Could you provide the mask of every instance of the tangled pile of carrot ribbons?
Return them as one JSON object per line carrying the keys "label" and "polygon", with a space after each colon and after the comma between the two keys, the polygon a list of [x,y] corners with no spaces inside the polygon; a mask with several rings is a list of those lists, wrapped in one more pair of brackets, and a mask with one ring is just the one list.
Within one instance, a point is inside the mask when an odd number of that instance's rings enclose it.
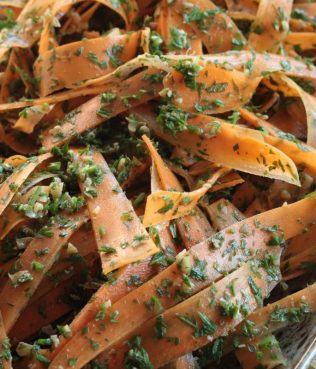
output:
{"label": "tangled pile of carrot ribbons", "polygon": [[0,7],[0,183],[0,368],[59,369],[84,369],[225,368],[225,357],[236,362],[236,366],[247,369],[291,367],[276,333],[290,324],[299,324],[316,310],[316,288],[314,271],[316,267],[316,194],[316,69],[314,65],[316,38],[316,3],[290,0],[160,0],[0,0]]}

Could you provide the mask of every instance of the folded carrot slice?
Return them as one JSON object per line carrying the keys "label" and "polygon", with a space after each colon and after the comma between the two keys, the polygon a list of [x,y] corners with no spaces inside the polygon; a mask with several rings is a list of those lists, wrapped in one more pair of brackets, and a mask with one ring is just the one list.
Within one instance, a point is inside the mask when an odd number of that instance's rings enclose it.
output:
{"label": "folded carrot slice", "polygon": [[146,227],[152,226],[160,223],[179,218],[189,213],[195,208],[199,200],[214,184],[221,177],[230,170],[227,168],[222,168],[215,172],[205,184],[200,188],[194,191],[190,192],[162,191],[158,191],[147,197],[146,205],[143,223]]}
{"label": "folded carrot slice", "polygon": [[172,172],[166,165],[162,158],[161,158],[159,154],[148,137],[145,135],[143,135],[142,138],[146,145],[146,146],[150,153],[152,159],[155,165],[162,187],[163,190],[170,191],[175,191],[173,190],[181,191],[182,187],[179,182],[175,175]]}

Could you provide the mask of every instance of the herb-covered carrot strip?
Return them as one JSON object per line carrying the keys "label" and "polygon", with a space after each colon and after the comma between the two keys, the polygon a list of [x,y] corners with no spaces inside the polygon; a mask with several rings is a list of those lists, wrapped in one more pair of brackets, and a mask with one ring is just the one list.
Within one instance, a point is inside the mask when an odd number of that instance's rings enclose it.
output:
{"label": "herb-covered carrot strip", "polygon": [[245,218],[241,212],[228,200],[221,199],[209,205],[204,203],[201,204],[205,209],[209,216],[212,224],[216,231],[220,231],[220,230],[229,226],[237,222],[241,221]]}
{"label": "herb-covered carrot strip", "polygon": [[3,318],[1,312],[0,313],[0,365],[2,369],[12,369],[12,358],[10,348],[11,347],[9,338],[8,338],[4,324]]}
{"label": "herb-covered carrot strip", "polygon": [[47,153],[40,156],[31,158],[26,162],[21,165],[15,169],[13,173],[0,185],[0,216],[9,204],[15,194],[25,181],[28,177],[36,168],[40,164],[51,157],[51,154]]}
{"label": "herb-covered carrot strip", "polygon": [[306,92],[296,83],[291,79],[285,76],[280,76],[281,80],[299,95],[304,105],[306,113],[307,121],[307,144],[312,147],[316,149],[316,132],[315,128],[316,110],[315,106],[316,104],[316,98],[310,94]]}
{"label": "herb-covered carrot strip", "polygon": [[[151,320],[132,333],[141,339],[143,349],[147,354],[153,368],[159,367],[171,360],[201,347],[220,336],[228,334],[251,312],[262,305],[263,300],[275,286],[277,282],[269,280],[266,271],[262,268],[258,268],[258,274],[252,270],[251,263],[247,263],[216,283],[211,287],[203,290],[194,296],[184,301]],[[125,355],[122,355],[122,349],[117,350],[109,360],[109,369],[121,367],[123,362],[127,362],[133,358],[133,346],[130,351],[125,344]]]}
{"label": "herb-covered carrot strip", "polygon": [[189,213],[197,204],[199,200],[214,184],[217,180],[230,170],[227,168],[222,168],[215,172],[202,187],[194,191],[188,192],[164,191],[158,191],[147,197],[145,212],[143,222],[143,224],[147,227],[167,221],[179,218]]}
{"label": "herb-covered carrot strip", "polygon": [[289,134],[284,133],[284,134],[280,132],[277,137],[271,136],[264,136],[265,143],[266,142],[283,152],[287,155],[294,161],[296,165],[303,165],[306,172],[310,174],[314,178],[316,178],[316,151],[313,147],[309,146],[297,139],[293,136]]}
{"label": "herb-covered carrot strip", "polygon": [[[16,23],[10,31],[9,36],[6,28],[2,29],[0,33],[1,44],[0,49],[0,58],[3,58],[7,51],[14,47],[21,48],[26,48],[31,47],[33,43],[39,39],[40,35],[40,29],[43,24],[43,17],[44,13],[52,4],[54,0],[29,0],[19,15]],[[30,14],[37,18],[38,22],[27,22]]]}
{"label": "herb-covered carrot strip", "polygon": [[282,350],[277,340],[274,335],[269,334],[269,335],[257,337],[250,341],[252,346],[247,346],[238,349],[234,352],[243,369],[254,369],[259,367],[263,367],[268,369],[272,369],[278,367],[278,366],[285,367],[287,366],[287,361],[282,352]]}
{"label": "herb-covered carrot strip", "polygon": [[268,122],[259,117],[252,112],[246,109],[240,108],[239,111],[240,115],[245,121],[249,123],[253,126],[257,128],[264,128],[270,135],[275,136],[279,131],[278,129]]}
{"label": "herb-covered carrot strip", "polygon": [[244,181],[243,179],[238,173],[234,172],[230,172],[217,181],[217,182],[210,190],[210,192],[214,192],[222,190],[236,186],[243,183]]}
{"label": "herb-covered carrot strip", "polygon": [[[5,211],[3,215],[0,219],[0,240],[2,240],[6,237],[9,232],[19,224],[27,220],[26,216],[23,212],[19,212],[15,210],[13,206],[9,206]],[[22,196],[16,195],[13,199],[13,204],[17,202],[20,204],[27,204],[30,199],[35,192],[39,190],[42,193],[49,193],[49,186],[36,186],[32,188],[26,193]]]}
{"label": "herb-covered carrot strip", "polygon": [[288,76],[306,78],[314,81],[316,76],[316,71],[315,67],[307,65],[293,58],[274,54],[258,53],[253,53],[249,51],[231,51],[226,53],[211,55],[204,55],[203,59],[207,61],[220,63],[221,64],[228,64],[235,69],[239,70],[243,70],[254,76],[261,76],[264,74],[276,72],[280,71],[281,72]]}
{"label": "herb-covered carrot strip", "polygon": [[262,77],[251,77],[244,73],[234,70],[227,70],[221,67],[212,63],[203,62],[193,57],[182,58],[173,67],[173,71],[168,74],[164,79],[164,84],[165,90],[160,94],[173,92],[171,101],[180,108],[187,111],[212,114],[226,112],[237,108],[246,103],[250,100]]}
{"label": "herb-covered carrot strip", "polygon": [[[191,213],[176,219],[176,224],[184,245],[187,249],[207,238],[214,233],[212,228],[202,212],[196,207],[191,210]],[[157,151],[148,137],[144,135],[142,137],[150,153],[153,162],[152,173],[152,179],[157,171],[158,180],[156,179],[160,186],[156,186],[154,193],[159,190],[174,191],[181,193],[183,189],[177,178],[167,166]]]}
{"label": "herb-covered carrot strip", "polygon": [[[79,358],[75,368],[79,368],[102,352],[108,349],[132,332],[146,321],[177,303],[183,294],[188,297],[222,277],[223,273],[233,270],[243,261],[249,260],[254,253],[259,257],[267,252],[275,252],[283,241],[303,232],[304,228],[314,220],[316,215],[315,198],[307,198],[293,204],[280,207],[247,219],[227,228],[213,236],[210,241],[205,241],[193,247],[179,258],[178,265],[174,264],[140,287],[112,305],[103,319],[98,322],[93,319],[86,326],[84,334],[76,333],[51,362],[50,369],[56,369],[61,365],[65,365],[70,357]],[[161,292],[157,296],[157,290]]]}
{"label": "herb-covered carrot strip", "polygon": [[283,273],[283,277],[285,281],[290,280],[306,273],[313,271],[316,265],[316,242],[312,242],[309,249],[304,250],[298,254],[291,257],[283,261],[282,265]]}
{"label": "herb-covered carrot strip", "polygon": [[251,32],[249,36],[249,44],[258,52],[265,51],[276,52],[280,47],[282,42],[286,37],[289,31],[289,21],[292,9],[293,1],[291,0],[277,0],[273,2],[266,0],[261,0],[258,9],[254,23],[252,26]]}
{"label": "herb-covered carrot strip", "polygon": [[130,202],[123,192],[103,157],[99,152],[96,151],[91,153],[87,152],[82,154],[76,153],[75,160],[79,160],[81,181],[80,185],[82,193],[87,197],[87,204],[92,222],[94,233],[101,259],[103,273],[106,274],[125,265],[142,260],[150,256],[159,251],[141,223]]}
{"label": "herb-covered carrot strip", "polygon": [[43,132],[43,139],[42,143],[45,148],[50,148],[56,145],[60,145],[69,140],[77,134],[83,133],[87,130],[95,127],[105,121],[135,106],[139,105],[156,97],[161,88],[161,83],[153,82],[150,77],[153,73],[142,72],[124,81],[119,85],[114,86],[112,85],[100,95],[96,96],[65,116],[62,125],[57,124],[54,128],[50,128],[48,132]]}
{"label": "herb-covered carrot strip", "polygon": [[[42,228],[38,235],[28,246],[19,259],[20,269],[14,274],[10,275],[11,282],[6,284],[0,295],[1,297],[1,309],[4,319],[5,326],[7,333],[11,329],[37,288],[44,277],[45,272],[49,270],[53,263],[58,252],[62,246],[71,236],[74,231],[81,225],[88,220],[86,209],[79,213],[69,216],[68,215],[58,216],[54,219],[52,225]],[[46,240],[44,248],[43,246],[43,236]]]}
{"label": "herb-covered carrot strip", "polygon": [[73,309],[70,305],[63,301],[61,297],[65,294],[68,289],[82,280],[81,275],[77,275],[68,280],[64,281],[54,288],[38,299],[31,301],[26,308],[21,316],[17,320],[10,333],[10,336],[14,337],[14,341],[17,342],[24,340],[31,337],[39,331],[42,327],[52,323],[57,319],[63,316]]}
{"label": "herb-covered carrot strip", "polygon": [[135,57],[137,49],[139,45],[140,36],[140,32],[132,32],[132,33],[120,35],[111,34],[99,38],[91,39],[87,39],[60,46],[41,55],[34,64],[35,74],[40,80],[39,92],[41,96],[45,96],[61,89],[66,88],[73,88],[80,87],[80,82],[99,77],[103,75],[111,73],[118,66]]}
{"label": "herb-covered carrot strip", "polygon": [[287,296],[255,311],[247,317],[247,321],[239,325],[233,335],[224,338],[225,348],[224,352],[228,352],[232,350],[234,346],[233,342],[234,338],[238,337],[239,345],[247,344],[251,345],[251,341],[260,335],[265,336],[286,326],[292,323],[298,323],[302,322],[305,316],[316,311],[316,302],[315,298],[316,292],[316,283],[313,284],[293,294]]}
{"label": "herb-covered carrot strip", "polygon": [[37,124],[42,120],[42,118],[52,110],[54,106],[52,105],[47,104],[43,104],[41,105],[23,109],[19,114],[19,118],[14,125],[13,128],[20,131],[28,134],[32,133]]}
{"label": "herb-covered carrot strip", "polygon": [[306,250],[313,248],[314,242],[316,235],[316,229],[312,226],[306,228],[304,233],[297,236],[291,239],[289,242],[287,249],[285,250],[284,259],[285,260],[291,257],[298,255]]}
{"label": "herb-covered carrot strip", "polygon": [[[301,322],[305,315],[316,311],[316,301],[315,297],[316,293],[316,283],[313,284],[293,294],[287,296],[273,303],[267,305],[249,315],[248,319],[255,330],[256,330],[257,334],[273,332],[294,322],[298,323]],[[240,344],[250,338],[240,334],[241,339]],[[237,329],[237,333],[241,333],[244,325],[240,325]]]}
{"label": "herb-covered carrot strip", "polygon": [[[211,236],[214,232],[211,226],[202,212],[197,206],[191,210],[191,213],[177,219],[175,223],[184,247],[188,249]],[[154,189],[153,193],[160,190],[169,190],[182,192],[183,188],[175,176],[165,163],[147,136],[142,136],[143,139],[151,155],[153,163],[152,170],[152,181],[157,175],[157,182],[156,186],[151,185]],[[167,223],[162,223],[162,225],[158,225],[159,228]]]}
{"label": "herb-covered carrot strip", "polygon": [[285,41],[286,45],[290,45],[291,47],[295,47],[295,45],[299,45],[302,51],[303,50],[310,50],[315,49],[316,40],[315,33],[311,32],[291,32],[287,37]]}
{"label": "herb-covered carrot strip", "polygon": [[[203,115],[196,115],[190,116],[186,113],[180,110],[168,106],[162,108],[158,118],[160,124],[157,123],[156,118],[152,111],[145,107],[140,108],[133,111],[135,115],[147,122],[157,135],[176,146],[189,150],[199,157],[240,171],[282,180],[294,184],[299,185],[299,181],[296,167],[292,160],[279,150],[268,144],[264,143],[262,135],[257,138],[257,132],[253,130],[230,124],[218,119]],[[174,115],[176,118],[176,124],[169,125]]]}
{"label": "herb-covered carrot strip", "polygon": [[157,23],[157,31],[162,37],[164,41],[165,45],[169,52],[180,54],[196,54],[198,55],[203,54],[202,49],[202,41],[196,37],[192,29],[188,25],[183,22],[182,16],[177,14],[174,9],[170,6],[167,0],[162,0],[160,4],[159,9],[156,21]]}
{"label": "herb-covered carrot strip", "polygon": [[244,48],[246,44],[246,40],[229,16],[225,13],[211,1],[205,0],[194,0],[186,1],[176,0],[169,4],[170,8],[179,14],[183,18],[183,23],[191,27],[198,39],[200,39],[207,49],[210,54],[221,52],[232,49],[239,50]]}
{"label": "herb-covered carrot strip", "polygon": [[189,249],[195,245],[212,236],[215,232],[213,228],[207,219],[205,215],[200,209],[199,207],[195,207],[189,214],[177,219],[176,220],[177,229],[180,237],[186,249]]}

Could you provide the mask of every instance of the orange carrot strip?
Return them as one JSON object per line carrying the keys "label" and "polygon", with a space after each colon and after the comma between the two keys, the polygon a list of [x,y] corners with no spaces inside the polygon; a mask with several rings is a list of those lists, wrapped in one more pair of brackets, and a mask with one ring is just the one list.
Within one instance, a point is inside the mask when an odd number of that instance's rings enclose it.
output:
{"label": "orange carrot strip", "polygon": [[51,154],[47,153],[48,154],[40,155],[41,156],[31,158],[20,166],[16,168],[14,172],[0,185],[0,216],[11,201],[15,193],[22,185],[26,180],[31,173],[35,170],[38,165],[50,158],[51,158]]}
{"label": "orange carrot strip", "polygon": [[313,248],[316,235],[316,229],[313,227],[307,227],[304,233],[295,237],[290,240],[287,249],[285,250],[284,259],[285,260],[305,252],[307,250]]}
{"label": "orange carrot strip", "polygon": [[213,228],[202,211],[196,206],[189,214],[182,217],[176,220],[177,228],[181,239],[186,249],[189,249],[199,243],[212,236],[215,232]]}
{"label": "orange carrot strip", "polygon": [[8,127],[4,128],[1,124],[0,126],[0,139],[3,143],[16,152],[20,154],[26,155],[36,151],[35,141],[28,137],[22,136],[17,132],[16,132]]}
{"label": "orange carrot strip", "polygon": [[162,126],[158,124],[152,111],[146,107],[133,110],[134,114],[144,120],[154,131],[158,136],[171,143],[184,149],[188,149],[196,155],[219,165],[223,165],[241,171],[271,178],[279,179],[294,184],[299,184],[297,170],[293,161],[279,150],[263,142],[263,136],[253,130],[226,123],[218,118],[214,118],[203,115],[195,115],[188,118],[187,123],[192,126],[197,127],[200,133],[192,133],[187,130],[182,132],[178,132],[176,137],[170,133],[163,130]]}
{"label": "orange carrot strip", "polygon": [[220,179],[217,182],[210,190],[210,192],[214,192],[223,190],[224,189],[236,186],[243,183],[244,181],[239,174],[235,172],[231,172],[224,176]]}
{"label": "orange carrot strip", "polygon": [[[72,335],[73,335],[80,331],[92,320],[96,317],[101,305],[109,301],[113,304],[120,299],[127,295],[131,291],[138,287],[138,285],[144,283],[157,273],[157,268],[151,262],[151,258],[148,258],[138,263],[130,264],[114,272],[115,284],[107,283],[101,286],[86,306],[78,313],[70,324]],[[174,250],[176,249],[174,242],[169,231],[166,227],[159,227],[157,234],[159,238],[159,245],[163,251],[168,247]],[[60,344],[53,352],[46,355],[51,359],[58,354],[58,353],[71,338],[65,339],[64,337],[60,337]],[[138,276],[137,285],[133,282],[133,277]],[[39,362],[32,362],[37,367],[38,369]]]}
{"label": "orange carrot strip", "polygon": [[305,108],[307,120],[307,144],[312,147],[316,148],[316,131],[315,127],[316,109],[315,107],[316,103],[316,98],[306,92],[296,83],[291,79],[285,76],[280,76],[281,80],[288,86],[298,94],[302,100]]}
{"label": "orange carrot strip", "polygon": [[[162,95],[170,90],[174,92],[172,100],[175,105],[187,111],[198,112],[204,112],[210,114],[226,112],[235,109],[248,102],[251,98],[261,80],[261,77],[251,77],[244,73],[234,70],[232,71],[223,69],[218,65],[206,62],[201,62],[193,57],[179,59],[179,63],[174,66],[174,70],[166,76],[163,83],[165,88],[161,93]],[[195,87],[190,83],[186,82],[185,66],[194,65],[198,72],[196,77],[191,77],[196,85]],[[221,84],[222,88],[218,91],[213,87],[217,84]],[[202,90],[197,89],[199,85],[203,86]],[[180,66],[184,72],[177,71]]]}
{"label": "orange carrot strip", "polygon": [[[207,49],[210,54],[218,53],[236,48],[241,49],[246,45],[246,40],[242,34],[229,16],[219,10],[212,1],[206,0],[195,0],[185,1],[177,0],[172,2],[169,6],[182,17],[184,23],[191,27],[198,39],[200,39]],[[193,11],[210,13],[203,22],[197,22],[191,14],[195,12]]]}
{"label": "orange carrot strip", "polygon": [[28,134],[32,133],[37,124],[41,121],[43,117],[47,114],[53,109],[54,105],[42,104],[44,105],[29,107],[31,108],[25,108],[20,115],[19,119],[16,121],[13,127],[15,129]]}
{"label": "orange carrot strip", "polygon": [[[60,145],[67,141],[77,134],[81,134],[87,130],[95,127],[104,121],[121,113],[134,106],[139,105],[154,98],[162,86],[158,83],[151,83],[148,79],[144,80],[144,76],[149,73],[143,72],[130,78],[121,84],[107,88],[103,94],[95,97],[85,103],[65,117],[63,126],[58,125],[48,131],[43,133],[43,139],[42,143],[45,148],[50,148],[56,145]],[[109,97],[111,100],[111,105],[106,101]]]}
{"label": "orange carrot strip", "polygon": [[279,131],[278,129],[268,122],[257,116],[257,115],[250,111],[246,109],[240,108],[239,111],[240,115],[245,121],[249,123],[253,126],[257,128],[261,127],[267,130],[268,133],[273,136],[276,136]]}
{"label": "orange carrot strip", "polygon": [[252,29],[249,36],[249,43],[255,50],[260,52],[267,51],[277,52],[282,42],[286,37],[289,31],[289,21],[293,4],[293,0],[277,0],[273,2],[266,0],[261,0],[258,9]]}
{"label": "orange carrot strip", "polygon": [[[98,167],[103,175],[102,182],[95,187],[97,192],[95,197],[87,196],[87,203],[99,252],[100,252],[103,273],[106,274],[125,265],[142,260],[150,256],[159,251],[147,233],[126,196],[123,192],[103,157],[99,152],[96,151],[91,154],[79,155],[77,151],[76,160],[79,160],[82,170],[85,171],[85,166],[92,163]],[[81,182],[80,185],[82,193],[86,195],[85,187],[85,183]]]}
{"label": "orange carrot strip", "polygon": [[[49,250],[47,254],[37,256],[35,251],[43,248],[43,238],[39,237],[35,238],[28,246],[19,259],[19,263],[21,267],[21,270],[11,276],[11,283],[7,283],[0,295],[1,299],[0,307],[4,318],[4,323],[6,331],[10,331],[14,324],[17,320],[21,313],[25,308],[30,298],[35,292],[44,276],[45,272],[49,270],[53,263],[56,255],[62,246],[71,236],[74,231],[82,224],[88,220],[86,209],[72,216],[65,215],[55,219],[55,223],[52,228],[47,230],[52,237],[46,239],[45,245]],[[34,262],[41,263],[41,271],[34,271]]]}
{"label": "orange carrot strip", "polygon": [[[71,286],[80,281],[80,276],[76,275],[75,277],[60,284],[38,300],[30,302],[22,314],[17,320],[10,333],[10,336],[14,337],[14,341],[17,342],[22,341],[31,337],[39,331],[44,326],[46,326],[71,311],[72,307],[60,299],[62,295],[66,293],[66,289]],[[42,311],[42,313],[38,312]]]}
{"label": "orange carrot strip", "polygon": [[212,224],[216,231],[219,231],[237,222],[241,221],[245,218],[243,214],[229,201],[224,199],[221,199],[209,205],[203,203],[203,206],[207,212],[211,220]]}
{"label": "orange carrot strip", "polygon": [[[181,217],[176,220],[177,227],[183,242],[184,246],[188,249],[207,238],[214,233],[212,228],[203,214],[196,206],[195,208],[191,210],[191,214],[186,215]],[[150,153],[153,162],[152,173],[152,182],[153,178],[157,182],[154,186],[152,183],[152,193],[154,193],[161,190],[182,192],[184,190],[178,180],[162,159],[157,151],[148,137],[144,135],[142,137]]]}
{"label": "orange carrot strip", "polygon": [[143,222],[146,228],[147,227],[167,221],[179,218],[189,213],[197,204],[199,200],[214,184],[217,180],[230,170],[226,168],[222,168],[215,172],[202,187],[196,190],[189,192],[163,191],[157,191],[147,197],[145,212]]}
{"label": "orange carrot strip", "polygon": [[[275,368],[280,365],[286,367],[288,363],[282,352],[282,351],[278,342],[274,335],[268,334],[270,335],[261,335],[251,340],[251,346],[253,350],[249,350],[248,346],[235,350],[235,354],[243,369],[254,369],[260,365],[265,368]],[[261,352],[259,357],[258,352]]]}
{"label": "orange carrot strip", "polygon": [[285,41],[286,45],[289,45],[293,47],[296,45],[299,45],[300,49],[304,51],[306,50],[310,50],[315,49],[316,45],[315,47],[316,42],[315,33],[311,32],[291,32],[287,37]]}
{"label": "orange carrot strip", "polygon": [[[3,240],[8,234],[8,233],[18,225],[27,220],[26,216],[22,213],[17,211],[10,205],[5,211],[3,215],[0,219],[0,240]],[[27,203],[29,199],[32,195],[38,188],[38,186],[31,188],[27,193],[22,196],[16,195],[13,199],[14,202],[18,202],[19,204],[23,204]],[[43,192],[48,193],[50,187],[42,187]]]}
{"label": "orange carrot strip", "polygon": [[[139,45],[140,37],[140,32],[134,32],[124,35],[117,35],[111,34],[97,38],[74,42],[70,44],[63,45],[46,52],[39,57],[34,64],[35,74],[40,80],[39,92],[41,96],[45,96],[61,89],[66,88],[73,88],[80,87],[80,83],[112,72],[118,65],[127,61],[135,57]],[[117,47],[120,51],[116,52]]]}
{"label": "orange carrot strip", "polygon": [[310,272],[315,268],[316,262],[316,242],[314,242],[308,246],[311,248],[301,251],[300,253],[289,258],[282,263],[283,277],[285,281],[290,280],[306,273]]}
{"label": "orange carrot strip", "polygon": [[[183,22],[182,16],[177,14],[174,9],[170,7],[167,0],[162,0],[160,3],[158,15],[156,20],[157,22],[157,31],[162,37],[167,48],[171,53],[182,54],[195,54],[199,55],[203,53],[202,50],[202,41],[197,37],[189,26]],[[175,32],[179,32],[186,37],[187,41],[184,45],[184,49],[179,47],[182,46],[175,43],[174,44],[172,36]]]}
{"label": "orange carrot strip", "polygon": [[264,137],[264,141],[283,152],[287,155],[294,161],[296,165],[300,165],[304,166],[306,172],[310,174],[314,178],[316,178],[316,150],[300,141],[293,136],[279,134],[279,137],[267,136]]}
{"label": "orange carrot strip", "polygon": [[[316,74],[316,70],[314,67],[310,67],[305,64],[290,57],[287,57],[274,54],[264,53],[252,53],[249,51],[232,51],[214,55],[203,55],[203,60],[211,62],[216,62],[220,64],[225,64],[227,63],[235,69],[247,71],[250,75],[257,76],[262,76],[262,72],[269,73],[277,72],[279,71],[288,76],[293,76],[315,80]],[[289,63],[288,67],[285,72],[282,66],[285,62]],[[251,66],[249,70],[249,65]]]}

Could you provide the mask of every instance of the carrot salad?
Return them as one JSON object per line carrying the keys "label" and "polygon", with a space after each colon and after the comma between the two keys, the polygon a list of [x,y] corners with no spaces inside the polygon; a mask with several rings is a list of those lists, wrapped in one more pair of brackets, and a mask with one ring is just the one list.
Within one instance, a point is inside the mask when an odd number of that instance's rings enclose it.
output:
{"label": "carrot salad", "polygon": [[0,0],[0,369],[207,369],[224,368],[265,369],[293,367],[279,335],[290,325],[299,325],[316,310],[316,66],[316,2],[301,0]]}

